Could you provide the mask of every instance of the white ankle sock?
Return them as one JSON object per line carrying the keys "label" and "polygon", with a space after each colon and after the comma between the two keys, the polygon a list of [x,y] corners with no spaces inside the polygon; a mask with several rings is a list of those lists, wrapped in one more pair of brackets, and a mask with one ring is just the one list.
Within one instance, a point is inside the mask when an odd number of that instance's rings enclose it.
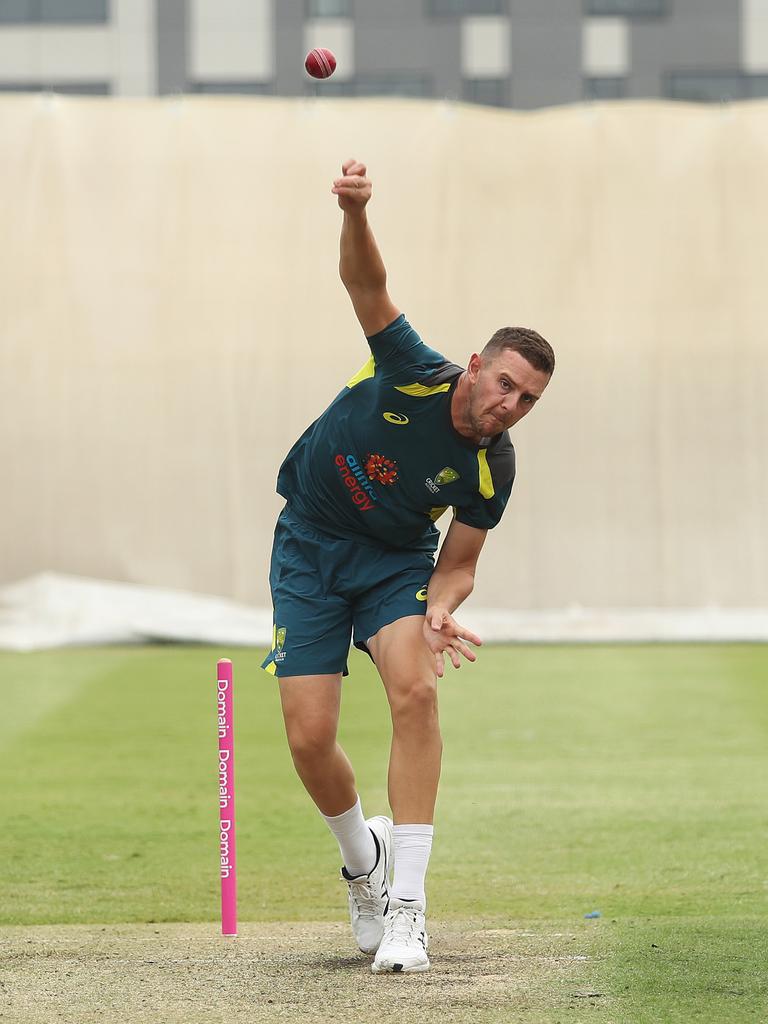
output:
{"label": "white ankle sock", "polygon": [[394,844],[394,876],[391,898],[410,900],[420,900],[425,903],[425,877],[432,846],[433,826],[426,824],[403,824],[394,826],[393,834]]}
{"label": "white ankle sock", "polygon": [[362,811],[359,795],[356,803],[348,810],[337,816],[322,815],[338,842],[343,862],[348,874],[352,877],[370,873],[376,862],[376,843],[372,833],[365,821]]}

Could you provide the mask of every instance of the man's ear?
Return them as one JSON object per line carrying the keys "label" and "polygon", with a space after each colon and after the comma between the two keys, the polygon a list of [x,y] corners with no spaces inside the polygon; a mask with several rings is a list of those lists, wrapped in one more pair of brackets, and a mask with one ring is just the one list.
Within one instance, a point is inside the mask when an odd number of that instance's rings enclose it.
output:
{"label": "man's ear", "polygon": [[482,365],[482,359],[480,355],[474,352],[470,358],[467,369],[470,381],[474,384],[476,381]]}

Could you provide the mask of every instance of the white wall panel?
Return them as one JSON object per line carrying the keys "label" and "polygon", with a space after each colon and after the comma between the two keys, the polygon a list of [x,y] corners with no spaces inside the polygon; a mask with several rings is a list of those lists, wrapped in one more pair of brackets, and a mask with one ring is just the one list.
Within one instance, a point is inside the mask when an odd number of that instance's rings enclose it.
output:
{"label": "white wall panel", "polygon": [[193,79],[223,81],[249,79],[264,81],[274,77],[274,32],[271,0],[190,0],[190,74]]}
{"label": "white wall panel", "polygon": [[745,70],[755,73],[768,73],[768,0],[742,0],[742,63]]}
{"label": "white wall panel", "polygon": [[583,29],[583,69],[586,74],[595,76],[606,75],[619,76],[627,74],[629,70],[629,34],[627,21],[621,18],[595,18],[585,19]]}
{"label": "white wall panel", "polygon": [[113,0],[112,5],[113,18],[114,92],[119,95],[146,96],[155,94],[157,84],[156,25],[154,0]]}
{"label": "white wall panel", "polygon": [[[558,368],[541,404],[512,431],[519,470],[506,515],[488,539],[472,600],[478,609],[766,609],[768,599],[768,306],[765,302],[765,147],[768,113],[765,103],[718,105],[638,103],[517,113],[401,101],[308,104],[300,99],[243,104],[238,98],[182,104],[103,99],[55,104],[1,96],[0,164],[7,201],[2,205],[0,376],[0,584],[46,570],[225,595],[263,606],[269,601],[266,578],[275,517],[283,502],[273,488],[285,451],[365,360],[367,347],[337,272],[339,209],[329,187],[338,161],[351,154],[369,160],[374,176],[375,226],[399,305],[430,344],[460,364],[503,323],[539,329],[557,351]],[[571,617],[586,630],[603,615],[576,611]]]}
{"label": "white wall panel", "polygon": [[462,20],[461,29],[461,51],[462,73],[465,78],[497,78],[509,75],[511,68],[511,44],[509,19],[502,17],[469,17]]}
{"label": "white wall panel", "polygon": [[27,27],[11,27],[0,29],[0,77],[4,82],[13,81],[32,83],[50,81],[64,82],[111,81],[113,77],[113,31],[110,26],[94,27]]}

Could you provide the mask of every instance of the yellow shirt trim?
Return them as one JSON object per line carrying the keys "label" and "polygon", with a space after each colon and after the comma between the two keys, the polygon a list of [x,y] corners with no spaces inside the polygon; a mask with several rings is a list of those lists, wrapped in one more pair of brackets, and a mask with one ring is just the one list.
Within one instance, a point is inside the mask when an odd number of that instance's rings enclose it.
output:
{"label": "yellow shirt trim", "polygon": [[365,364],[347,383],[347,388],[352,388],[363,381],[374,377],[375,373],[375,363],[374,356],[372,355]]}
{"label": "yellow shirt trim", "polygon": [[479,489],[481,496],[487,499],[493,497],[495,493],[490,470],[487,463],[487,454],[485,449],[480,449],[477,454],[479,466]]}
{"label": "yellow shirt trim", "polygon": [[401,392],[414,397],[426,397],[437,393],[450,391],[451,386],[451,382],[432,387],[427,387],[423,385],[416,383],[403,386],[397,386],[395,389]]}

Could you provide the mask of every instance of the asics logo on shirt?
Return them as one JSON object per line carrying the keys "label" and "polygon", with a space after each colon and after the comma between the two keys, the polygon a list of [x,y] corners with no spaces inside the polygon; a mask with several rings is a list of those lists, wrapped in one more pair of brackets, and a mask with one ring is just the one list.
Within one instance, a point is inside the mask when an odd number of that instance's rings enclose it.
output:
{"label": "asics logo on shirt", "polygon": [[383,413],[383,418],[389,423],[397,425],[405,425],[409,423],[409,419],[406,415],[388,411]]}

